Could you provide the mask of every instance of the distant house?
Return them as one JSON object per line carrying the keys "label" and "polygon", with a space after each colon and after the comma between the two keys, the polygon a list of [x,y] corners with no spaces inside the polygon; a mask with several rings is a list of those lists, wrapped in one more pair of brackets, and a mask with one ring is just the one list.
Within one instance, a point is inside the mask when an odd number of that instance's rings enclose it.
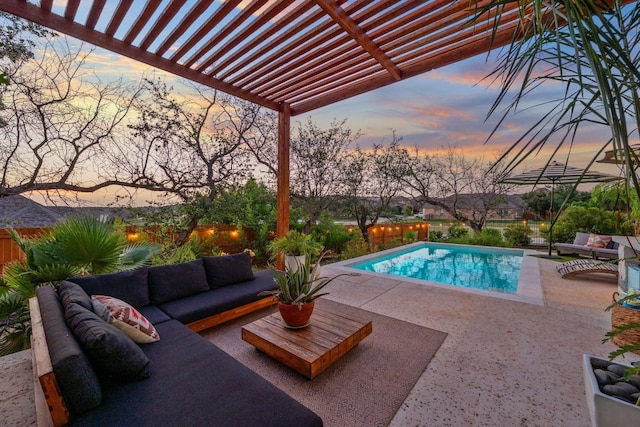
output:
{"label": "distant house", "polygon": [[62,217],[60,213],[55,210],[42,205],[28,198],[21,195],[13,195],[0,198],[0,228],[38,228],[51,226],[58,222]]}
{"label": "distant house", "polygon": [[[517,220],[522,219],[524,210],[522,198],[518,195],[472,194],[459,194],[446,197],[442,200],[449,206],[455,205],[457,210],[472,218],[472,212],[478,212],[487,211],[487,220]],[[453,216],[448,213],[443,207],[429,203],[425,203],[422,210],[425,219],[453,219]]]}
{"label": "distant house", "polygon": [[[0,198],[0,229],[7,228],[40,228],[53,226],[62,219],[74,215],[95,216],[108,220],[116,218],[121,218],[125,219],[133,217],[132,210],[128,208],[118,207],[83,207],[53,206],[47,207],[24,196],[20,195],[13,195]],[[154,207],[141,208],[144,210],[159,209]]]}

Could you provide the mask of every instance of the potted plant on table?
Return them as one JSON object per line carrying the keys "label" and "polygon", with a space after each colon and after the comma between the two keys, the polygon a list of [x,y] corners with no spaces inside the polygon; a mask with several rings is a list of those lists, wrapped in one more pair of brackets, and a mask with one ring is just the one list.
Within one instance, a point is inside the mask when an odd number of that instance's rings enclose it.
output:
{"label": "potted plant on table", "polygon": [[[305,263],[307,258],[319,256],[323,248],[321,244],[313,240],[312,236],[291,229],[285,236],[275,239],[269,243],[268,248],[269,252],[273,255],[280,255],[284,257],[285,268],[294,268]],[[315,264],[319,265],[319,261]]]}
{"label": "potted plant on table", "polygon": [[321,257],[312,268],[309,257],[305,257],[304,262],[286,267],[284,271],[274,270],[276,289],[271,291],[263,291],[258,296],[265,296],[272,295],[277,299],[279,311],[286,326],[290,328],[302,328],[309,325],[316,299],[329,293],[322,293],[323,288],[337,278],[343,276],[355,276],[357,273],[345,273],[329,278],[318,278],[317,273]]}

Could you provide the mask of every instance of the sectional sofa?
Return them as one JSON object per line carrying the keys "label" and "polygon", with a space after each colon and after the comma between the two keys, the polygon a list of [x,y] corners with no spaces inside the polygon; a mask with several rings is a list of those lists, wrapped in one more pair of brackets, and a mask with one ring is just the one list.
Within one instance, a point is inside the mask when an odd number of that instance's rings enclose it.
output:
{"label": "sectional sofa", "polygon": [[[602,236],[590,233],[577,232],[575,237],[573,243],[554,243],[558,255],[565,254],[573,254],[584,255],[596,259],[618,259],[618,248],[619,244],[611,239],[611,236]],[[593,242],[601,242],[607,241],[604,247]]]}
{"label": "sectional sofa", "polygon": [[322,426],[322,420],[313,412],[200,336],[195,332],[265,306],[271,301],[256,296],[260,291],[274,288],[272,272],[267,270],[253,273],[248,253],[229,256],[209,257],[182,264],[144,268],[134,271],[68,279],[56,289],[48,286],[37,289],[37,296],[30,301],[38,424],[52,425],[109,426],[119,425],[154,426]]}

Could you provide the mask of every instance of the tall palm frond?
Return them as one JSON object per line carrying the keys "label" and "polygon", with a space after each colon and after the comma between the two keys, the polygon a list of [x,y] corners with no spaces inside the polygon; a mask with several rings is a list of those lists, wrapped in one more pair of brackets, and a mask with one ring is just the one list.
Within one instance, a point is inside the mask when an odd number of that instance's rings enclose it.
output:
{"label": "tall palm frond", "polygon": [[89,217],[75,217],[64,221],[56,226],[52,235],[56,242],[55,246],[60,256],[68,263],[80,267],[88,274],[97,274],[111,272],[117,269],[120,257],[127,244],[125,236],[114,232],[112,225],[97,218]]}
{"label": "tall palm frond", "polygon": [[[489,138],[493,137],[510,115],[524,109],[540,111],[539,119],[514,142],[502,158],[511,157],[508,167],[512,170],[529,157],[538,154],[543,147],[554,144],[552,155],[557,154],[561,147],[573,148],[581,131],[585,132],[597,125],[607,128],[610,136],[594,154],[589,166],[608,148],[613,148],[625,166],[624,173],[636,192],[640,191],[634,165],[640,164],[637,154],[631,147],[638,138],[640,99],[638,92],[640,81],[640,5],[636,2],[614,0],[610,1],[562,0],[551,3],[540,0],[517,1],[521,16],[520,26],[514,35],[514,42],[501,51],[498,65],[490,77],[502,87],[487,116],[499,115],[498,124]],[[561,84],[564,88],[563,96],[556,99],[541,100],[537,97],[541,88],[549,83]],[[480,10],[476,19],[480,19],[491,11],[498,11],[495,20],[499,22],[504,5],[516,2],[512,0],[496,0],[487,8]]]}
{"label": "tall palm frond", "polygon": [[152,257],[160,254],[162,249],[160,245],[148,242],[138,242],[140,243],[130,244],[125,247],[119,259],[119,270],[132,270],[140,267],[148,263]]}

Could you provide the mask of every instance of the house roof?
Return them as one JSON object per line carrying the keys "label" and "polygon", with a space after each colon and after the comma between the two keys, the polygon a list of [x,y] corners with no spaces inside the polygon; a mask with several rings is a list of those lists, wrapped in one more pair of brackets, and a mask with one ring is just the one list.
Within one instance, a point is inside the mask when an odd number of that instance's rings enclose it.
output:
{"label": "house roof", "polygon": [[0,228],[30,228],[47,227],[53,225],[61,218],[60,214],[26,197],[19,195],[13,195],[0,198]]}
{"label": "house roof", "polygon": [[296,115],[406,79],[510,43],[520,22],[518,2],[503,3],[500,20],[496,23],[493,12],[471,22],[476,11],[491,4],[490,0],[473,1],[451,0],[227,0],[117,1],[97,0],[81,4],[81,0],[43,0],[31,3],[24,0],[1,0],[0,9],[122,55],[272,109],[282,112],[283,104],[290,106],[291,115]]}

